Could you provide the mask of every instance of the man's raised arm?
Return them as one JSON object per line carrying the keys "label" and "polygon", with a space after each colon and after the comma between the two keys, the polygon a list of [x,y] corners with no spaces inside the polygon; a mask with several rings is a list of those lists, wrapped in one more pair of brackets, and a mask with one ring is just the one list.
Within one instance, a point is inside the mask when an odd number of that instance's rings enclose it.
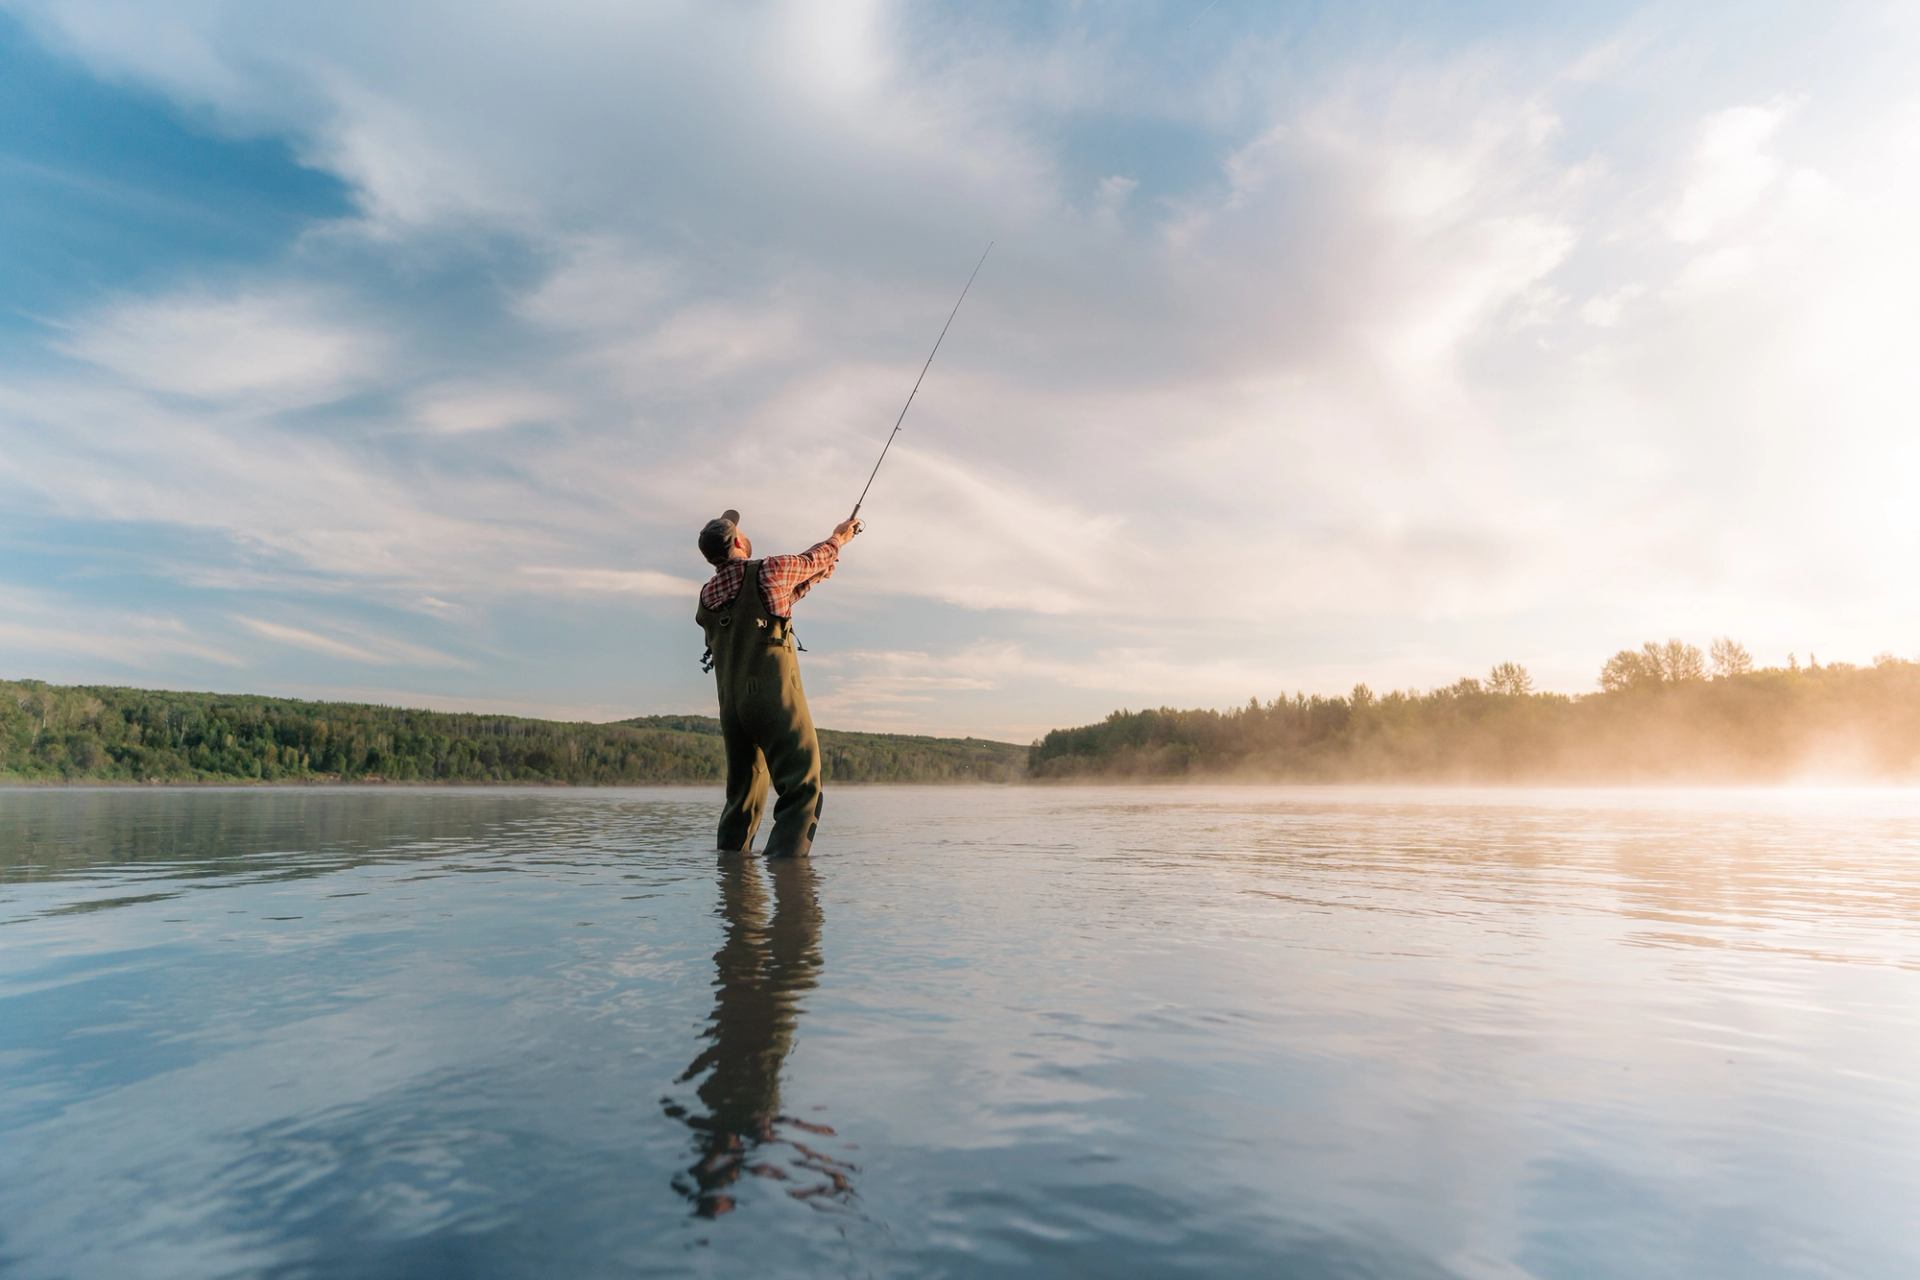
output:
{"label": "man's raised arm", "polygon": [[794,602],[805,596],[814,584],[832,576],[840,550],[858,534],[861,525],[849,518],[837,525],[827,538],[799,554],[769,557],[763,563],[763,580],[777,609],[780,596]]}

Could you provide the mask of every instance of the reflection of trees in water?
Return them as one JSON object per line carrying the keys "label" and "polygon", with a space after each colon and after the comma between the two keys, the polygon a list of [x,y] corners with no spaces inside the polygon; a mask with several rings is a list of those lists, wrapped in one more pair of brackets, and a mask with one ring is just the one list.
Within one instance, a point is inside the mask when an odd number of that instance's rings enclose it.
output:
{"label": "reflection of trees in water", "polygon": [[[430,863],[445,871],[499,871],[503,854],[514,855],[513,870],[546,863],[580,867],[597,862],[630,869],[635,851],[677,849],[706,820],[678,800],[551,794],[339,787],[235,790],[0,790],[0,883],[96,879],[122,887],[146,881],[166,884],[165,898],[190,888],[302,879],[358,867],[397,863]],[[89,900],[78,890],[70,910],[89,910],[154,900],[149,894]]]}
{"label": "reflection of trees in water", "polygon": [[[849,1200],[853,1167],[817,1149],[818,1139],[834,1137],[832,1128],[781,1112],[780,1070],[792,1047],[803,995],[815,985],[821,962],[819,942],[822,915],[809,859],[770,860],[764,880],[758,859],[740,854],[723,856],[719,864],[720,914],[727,930],[716,958],[715,1004],[704,1033],[705,1045],[679,1080],[702,1078],[696,1090],[701,1114],[667,1099],[667,1113],[685,1122],[695,1135],[696,1161],[674,1183],[702,1216],[715,1217],[735,1207],[728,1190],[744,1173],[789,1183],[788,1194],[818,1204]],[[768,912],[767,879],[772,883],[772,911]]]}
{"label": "reflection of trees in water", "polygon": [[605,814],[576,806],[571,814],[534,793],[383,790],[340,788],[230,790],[60,790],[8,792],[0,810],[0,878],[51,879],[91,872],[99,867],[152,865],[156,874],[176,878],[272,871],[291,877],[324,874],[347,867],[486,849],[498,845],[502,832],[573,817],[573,826],[585,829],[584,818],[603,822]]}

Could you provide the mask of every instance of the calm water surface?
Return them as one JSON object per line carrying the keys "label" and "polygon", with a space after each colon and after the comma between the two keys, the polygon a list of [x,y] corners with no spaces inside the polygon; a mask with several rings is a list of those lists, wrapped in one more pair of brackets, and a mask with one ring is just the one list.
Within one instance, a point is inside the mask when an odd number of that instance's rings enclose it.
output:
{"label": "calm water surface", "polygon": [[775,867],[706,849],[718,794],[699,791],[0,792],[0,1273],[36,1277],[685,1275],[1255,1274],[1302,1277],[1909,1277],[1920,1275],[1920,794],[840,788],[812,863]]}

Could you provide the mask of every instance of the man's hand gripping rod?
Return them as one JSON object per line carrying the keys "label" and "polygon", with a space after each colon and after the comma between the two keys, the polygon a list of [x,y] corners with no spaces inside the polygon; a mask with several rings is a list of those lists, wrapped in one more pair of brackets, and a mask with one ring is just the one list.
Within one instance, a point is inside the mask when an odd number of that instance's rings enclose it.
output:
{"label": "man's hand gripping rod", "polygon": [[865,497],[898,432],[924,378],[952,322],[993,246],[990,242],[969,278],[939,335],[899,415],[863,490],[849,518],[849,522],[857,534],[860,528],[857,517]]}

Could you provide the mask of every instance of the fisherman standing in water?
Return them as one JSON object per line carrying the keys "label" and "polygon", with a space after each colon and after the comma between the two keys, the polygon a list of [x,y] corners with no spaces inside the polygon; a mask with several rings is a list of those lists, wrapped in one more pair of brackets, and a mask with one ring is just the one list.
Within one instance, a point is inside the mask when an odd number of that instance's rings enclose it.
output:
{"label": "fisherman standing in water", "polygon": [[816,734],[801,684],[791,622],[792,605],[834,569],[840,551],[861,529],[857,516],[952,322],[993,246],[990,241],[949,314],[850,514],[826,539],[799,555],[752,560],[752,543],[738,530],[739,512],[729,509],[703,527],[698,538],[700,552],[717,570],[701,591],[696,617],[707,638],[704,668],[715,671],[726,760],[726,800],[718,828],[718,848],[724,852],[749,849],[765,802],[769,776],[778,795],[773,829],[764,853],[771,858],[808,855],[821,810],[822,770]]}
{"label": "fisherman standing in water", "polygon": [[729,509],[701,529],[698,550],[717,570],[701,590],[696,618],[707,639],[705,666],[715,672],[726,761],[726,798],[718,829],[718,849],[741,852],[749,849],[765,804],[770,775],[777,797],[772,831],[764,853],[769,857],[801,857],[809,853],[822,805],[822,768],[817,738],[801,682],[791,620],[792,605],[833,572],[841,548],[860,531],[852,517],[835,527],[829,537],[800,554],[753,560],[751,541],[738,529],[739,513]]}

